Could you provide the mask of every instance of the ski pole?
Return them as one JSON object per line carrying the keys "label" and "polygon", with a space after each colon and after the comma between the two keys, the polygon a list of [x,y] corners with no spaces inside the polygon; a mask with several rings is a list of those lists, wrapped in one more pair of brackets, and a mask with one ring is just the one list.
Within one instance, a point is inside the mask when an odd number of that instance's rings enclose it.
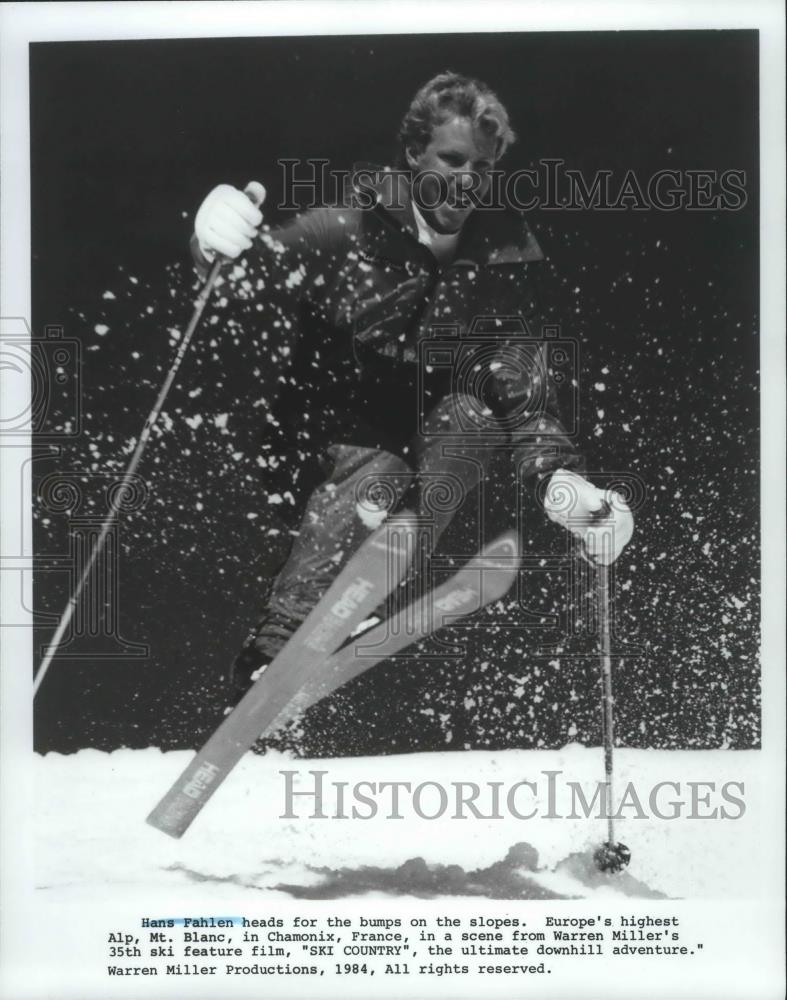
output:
{"label": "ski pole", "polygon": [[[33,683],[33,696],[37,693],[68,629],[79,599],[118,513],[122,499],[131,487],[132,479],[141,460],[148,441],[199,323],[226,258],[217,255],[199,292],[192,315],[165,380],[144,425],[131,458],[121,480],[120,489],[114,491],[109,510],[89,557],[65,608],[53,637],[47,648]],[[265,192],[261,185],[253,182],[245,188],[245,193],[258,208],[264,199]]]}
{"label": "ski pole", "polygon": [[608,841],[614,844],[614,825],[612,805],[613,799],[613,767],[614,723],[611,662],[611,649],[609,625],[609,574],[607,565],[598,565],[596,569],[596,595],[599,631],[600,659],[602,686],[602,734],[604,750],[605,780],[608,809]]}
{"label": "ski pole", "polygon": [[[595,590],[599,637],[599,651],[602,687],[602,733],[605,767],[605,799],[607,810],[607,842],[598,848],[593,856],[596,865],[601,871],[616,872],[626,867],[630,860],[630,852],[626,845],[616,842],[614,832],[613,781],[614,715],[614,703],[612,682],[609,577],[609,566],[598,561],[595,565]],[[601,516],[609,514],[609,506],[605,504],[606,510]]]}

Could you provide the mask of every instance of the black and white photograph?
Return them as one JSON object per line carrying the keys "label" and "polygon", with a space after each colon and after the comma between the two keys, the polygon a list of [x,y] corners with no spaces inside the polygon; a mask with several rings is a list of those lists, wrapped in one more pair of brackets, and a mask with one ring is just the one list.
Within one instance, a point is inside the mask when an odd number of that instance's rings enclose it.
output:
{"label": "black and white photograph", "polygon": [[784,991],[784,867],[784,12],[775,4],[524,4],[262,3],[244,4],[4,4],[2,101],[2,617],[2,997],[478,997],[779,997]]}

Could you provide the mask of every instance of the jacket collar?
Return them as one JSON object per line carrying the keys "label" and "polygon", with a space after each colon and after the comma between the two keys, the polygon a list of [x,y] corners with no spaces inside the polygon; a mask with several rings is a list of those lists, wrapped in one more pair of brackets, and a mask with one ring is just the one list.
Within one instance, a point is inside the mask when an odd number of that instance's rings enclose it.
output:
{"label": "jacket collar", "polygon": [[[544,255],[521,212],[509,209],[492,209],[479,207],[472,212],[461,232],[454,265],[464,263],[485,266],[543,261]],[[405,234],[425,250],[418,240],[418,231],[413,211],[409,177],[407,173],[360,162],[353,167],[352,185],[361,207],[371,212],[385,227]]]}

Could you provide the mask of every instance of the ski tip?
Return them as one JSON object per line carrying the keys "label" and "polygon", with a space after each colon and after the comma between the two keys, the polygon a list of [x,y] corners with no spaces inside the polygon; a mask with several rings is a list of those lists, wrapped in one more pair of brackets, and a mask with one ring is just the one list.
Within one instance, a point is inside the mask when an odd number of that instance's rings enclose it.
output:
{"label": "ski tip", "polygon": [[145,822],[159,831],[175,839],[180,839],[189,827],[192,818],[186,816],[182,809],[174,808],[171,802],[165,799],[147,816]]}
{"label": "ski tip", "polygon": [[185,831],[169,828],[165,825],[159,822],[151,815],[146,818],[145,822],[150,826],[162,833],[174,839],[181,839]]}
{"label": "ski tip", "polygon": [[517,532],[512,529],[504,533],[484,547],[479,558],[485,562],[499,560],[507,566],[519,560],[520,555]]}

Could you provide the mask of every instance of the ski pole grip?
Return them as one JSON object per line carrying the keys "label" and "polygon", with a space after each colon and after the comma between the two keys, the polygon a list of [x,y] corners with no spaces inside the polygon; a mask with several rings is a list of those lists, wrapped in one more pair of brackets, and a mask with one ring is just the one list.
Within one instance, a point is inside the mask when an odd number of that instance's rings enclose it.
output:
{"label": "ski pole grip", "polygon": [[[604,498],[601,505],[597,510],[590,513],[589,518],[589,525],[593,526],[606,519],[612,512],[612,508],[609,502]],[[599,572],[607,567],[597,562],[596,558],[588,553],[584,540],[581,543],[584,556]]]}
{"label": "ski pole grip", "polygon": [[605,499],[604,499],[599,509],[591,513],[590,518],[591,524],[595,524],[606,519],[612,513],[612,508],[609,502]]}
{"label": "ski pole grip", "polygon": [[254,181],[250,181],[244,189],[244,193],[256,208],[260,208],[264,202],[266,197],[266,190],[260,182]]}

